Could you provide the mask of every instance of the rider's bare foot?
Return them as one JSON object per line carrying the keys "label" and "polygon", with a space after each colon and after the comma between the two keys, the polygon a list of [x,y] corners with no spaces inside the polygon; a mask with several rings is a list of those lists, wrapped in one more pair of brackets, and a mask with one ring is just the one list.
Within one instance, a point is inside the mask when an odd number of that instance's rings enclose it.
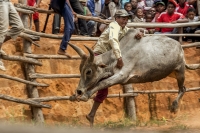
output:
{"label": "rider's bare foot", "polygon": [[88,115],[86,115],[86,119],[90,122],[90,127],[93,127],[94,119],[95,118]]}
{"label": "rider's bare foot", "polygon": [[68,53],[64,51],[66,50],[59,49],[57,53],[57,54],[62,55],[64,55],[68,57],[69,58],[70,58],[72,57],[68,54],[66,54]]}

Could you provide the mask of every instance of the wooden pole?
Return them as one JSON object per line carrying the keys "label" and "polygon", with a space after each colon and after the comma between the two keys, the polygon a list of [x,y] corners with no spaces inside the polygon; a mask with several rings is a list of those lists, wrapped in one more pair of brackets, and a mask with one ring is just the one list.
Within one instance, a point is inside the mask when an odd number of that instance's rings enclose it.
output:
{"label": "wooden pole", "polygon": [[[49,97],[45,97],[35,98],[30,98],[27,100],[33,100],[39,102],[45,102],[53,101],[57,100],[55,101],[60,100],[65,100],[76,101],[75,97],[73,96],[53,96]],[[130,93],[126,93],[122,94],[118,93],[120,94],[111,94],[107,95],[107,98],[113,98],[120,97],[118,98],[129,97],[134,97],[138,95],[136,94]],[[93,96],[89,99],[93,99],[95,97]]]}
{"label": "wooden pole", "polygon": [[[178,34],[183,34],[183,27],[179,27],[178,30]],[[182,41],[182,36],[179,36],[179,41],[182,45],[183,42]]]}
{"label": "wooden pole", "polygon": [[21,56],[6,55],[5,55],[2,55],[2,59],[12,61],[20,61],[26,63],[28,63],[36,65],[42,66],[42,63],[35,59],[28,58]]}
{"label": "wooden pole", "polygon": [[20,99],[5,95],[1,94],[0,95],[0,99],[4,99],[5,100],[14,102],[24,104],[26,104],[36,107],[51,108],[51,106],[46,104],[42,104],[38,102],[28,99],[26,100]]}
{"label": "wooden pole", "polygon": [[[127,85],[129,86],[126,86],[126,90],[129,90],[130,89],[130,91],[127,93],[119,94],[121,93],[117,94],[110,94],[106,97],[109,98],[115,98],[119,97],[117,98],[128,97],[134,97],[139,95],[137,94],[150,94],[165,93],[178,93],[178,90],[153,90],[137,91],[133,91],[133,89],[131,90],[131,88],[129,88],[131,86]],[[76,101],[75,97],[73,96],[49,96],[51,97],[47,97],[31,98],[27,99],[29,100],[33,100],[39,102],[46,102],[58,100],[65,100]],[[186,92],[195,91],[199,91],[200,89],[200,87],[193,87],[195,88],[190,88],[186,89]],[[95,97],[93,96],[89,99],[93,99]],[[129,84],[131,85],[133,84]]]}
{"label": "wooden pole", "polygon": [[24,53],[24,56],[31,58],[38,59],[59,59],[74,60],[79,60],[82,58],[79,56],[72,56],[72,58],[68,58],[67,56],[63,55],[48,55],[36,54],[38,55],[34,54],[28,54]]}
{"label": "wooden pole", "polygon": [[196,43],[185,44],[187,45],[182,45],[182,48],[188,48],[193,47],[200,46],[200,42],[194,42]]}
{"label": "wooden pole", "polygon": [[45,79],[60,78],[80,78],[80,74],[44,74],[34,73],[30,73],[29,76],[31,78]]}
{"label": "wooden pole", "polygon": [[[125,97],[124,100],[124,104],[125,116],[129,119],[133,121],[136,121],[136,110],[134,97]],[[127,84],[129,85],[123,85],[123,92],[126,93],[133,93],[134,89],[132,86],[132,84]]]}
{"label": "wooden pole", "polygon": [[22,79],[11,76],[2,74],[0,74],[0,78],[3,78],[12,80],[26,84],[33,85],[34,86],[47,87],[50,85],[39,83],[37,83],[29,81]]}
{"label": "wooden pole", "polygon": [[[36,123],[40,125],[43,125],[44,123],[44,117],[42,111],[42,109],[40,108],[31,106],[31,110],[33,115],[33,118]],[[25,63],[27,64],[24,64],[25,72],[26,79],[33,82],[37,83],[36,80],[37,79],[30,79],[28,75],[30,74],[28,73],[35,73],[34,67],[35,68],[32,64]],[[39,96],[38,91],[36,86],[31,85],[27,85],[27,90],[29,99],[30,98],[38,98]],[[23,41],[23,51],[26,53],[31,53],[31,43],[25,39]],[[29,16],[27,14],[23,14],[21,15],[22,21],[23,23],[25,28],[29,28],[28,21]],[[23,2],[21,3],[27,5],[27,0],[21,0],[19,1],[20,4],[20,1]]]}

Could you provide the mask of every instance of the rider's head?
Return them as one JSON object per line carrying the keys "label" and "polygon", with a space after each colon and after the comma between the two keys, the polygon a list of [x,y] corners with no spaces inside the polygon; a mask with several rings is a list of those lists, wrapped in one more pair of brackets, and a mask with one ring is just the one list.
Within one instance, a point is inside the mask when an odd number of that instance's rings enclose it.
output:
{"label": "rider's head", "polygon": [[115,19],[118,24],[123,28],[125,27],[127,23],[130,16],[130,14],[128,14],[126,10],[122,9],[118,10],[117,10],[115,14]]}

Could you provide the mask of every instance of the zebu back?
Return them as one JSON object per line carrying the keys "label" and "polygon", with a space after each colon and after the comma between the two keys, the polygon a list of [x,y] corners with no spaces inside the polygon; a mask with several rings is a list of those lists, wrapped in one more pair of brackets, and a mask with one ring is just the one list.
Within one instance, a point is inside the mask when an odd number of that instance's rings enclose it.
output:
{"label": "zebu back", "polygon": [[130,30],[127,34],[120,42],[120,48],[122,53],[124,64],[124,66],[121,71],[129,71],[130,75],[129,76],[129,81],[127,80],[128,82],[137,83],[150,82],[162,79],[169,75],[170,73],[179,68],[183,65],[185,65],[184,56],[183,50],[182,49],[181,44],[173,39],[163,36],[148,36],[144,37],[140,40],[133,39],[136,33],[135,30]]}

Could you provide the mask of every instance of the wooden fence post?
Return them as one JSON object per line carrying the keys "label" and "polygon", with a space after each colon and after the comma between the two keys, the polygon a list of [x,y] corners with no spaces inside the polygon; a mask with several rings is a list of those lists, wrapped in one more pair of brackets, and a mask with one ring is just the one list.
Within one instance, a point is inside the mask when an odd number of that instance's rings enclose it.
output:
{"label": "wooden fence post", "polygon": [[[135,102],[134,97],[125,97],[124,100],[124,104],[125,116],[129,119],[133,121],[136,121],[136,115]],[[132,93],[134,91],[134,87],[133,89],[132,84],[127,84],[129,85],[123,85],[123,92],[126,93]]]}
{"label": "wooden fence post", "polygon": [[[34,121],[36,122],[36,124],[42,125],[44,123],[44,119],[42,109],[37,107],[31,107],[31,109]],[[27,80],[34,82],[36,82],[36,79],[32,79],[27,76],[31,73],[35,73],[35,66],[31,64],[25,63],[24,65],[25,71],[25,75]],[[27,85],[27,90],[29,99],[30,98],[38,98],[39,96],[38,91],[36,86],[31,85]],[[25,39],[23,41],[23,52],[26,53],[30,53],[31,55],[31,43]],[[28,20],[29,16],[26,14],[21,14],[21,18],[25,28],[29,28]],[[23,4],[27,4],[27,0],[18,0],[18,2]]]}

